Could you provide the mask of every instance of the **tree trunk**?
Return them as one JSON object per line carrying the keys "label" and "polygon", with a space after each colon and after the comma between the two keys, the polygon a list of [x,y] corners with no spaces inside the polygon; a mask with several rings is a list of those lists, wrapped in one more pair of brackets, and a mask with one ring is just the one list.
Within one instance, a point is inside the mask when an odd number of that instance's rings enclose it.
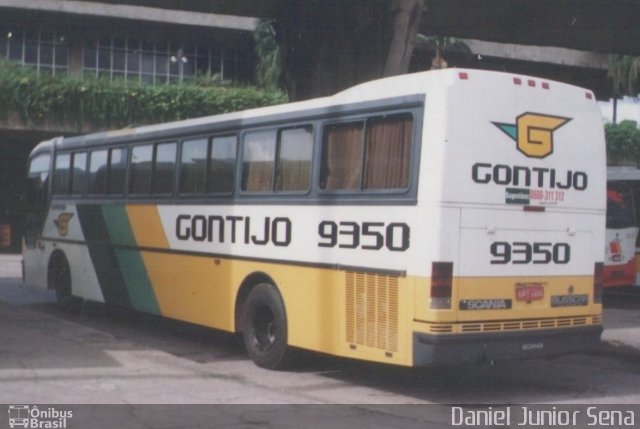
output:
{"label": "tree trunk", "polygon": [[443,69],[448,67],[448,63],[447,62],[444,58],[441,48],[437,47],[436,50],[435,56],[432,61],[431,70],[436,70]]}
{"label": "tree trunk", "polygon": [[285,80],[290,100],[300,100],[329,95],[359,83],[393,74],[407,73],[421,17],[423,13],[425,0],[280,0],[277,11],[276,24],[276,36],[283,50]]}
{"label": "tree trunk", "polygon": [[408,71],[412,54],[415,46],[415,41],[425,8],[425,0],[397,0],[395,6],[396,7],[394,20],[392,40],[386,60],[383,75],[388,76],[402,74]]}

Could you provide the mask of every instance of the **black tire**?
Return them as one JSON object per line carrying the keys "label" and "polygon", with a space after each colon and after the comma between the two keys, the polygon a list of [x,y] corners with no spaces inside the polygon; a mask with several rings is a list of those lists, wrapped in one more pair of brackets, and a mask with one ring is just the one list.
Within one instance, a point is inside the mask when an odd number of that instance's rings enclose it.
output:
{"label": "black tire", "polygon": [[64,255],[60,255],[51,261],[51,267],[49,272],[52,289],[56,292],[56,303],[61,306],[67,306],[70,302],[72,295],[71,275],[68,263]]}
{"label": "black tire", "polygon": [[270,369],[283,369],[290,363],[291,353],[287,345],[287,322],[284,304],[276,287],[268,283],[261,283],[254,287],[249,294],[243,308],[243,338],[245,346],[250,358],[260,367]]}

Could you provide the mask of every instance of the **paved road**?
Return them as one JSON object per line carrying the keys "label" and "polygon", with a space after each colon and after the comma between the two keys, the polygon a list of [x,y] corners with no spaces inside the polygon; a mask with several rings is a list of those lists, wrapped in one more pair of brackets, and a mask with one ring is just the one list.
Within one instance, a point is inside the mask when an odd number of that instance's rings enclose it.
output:
{"label": "paved road", "polygon": [[[640,398],[640,308],[605,309],[606,330],[602,347],[595,352],[542,360],[505,363],[495,367],[475,366],[440,369],[406,369],[311,355],[306,356],[305,364],[287,373],[262,370],[249,362],[235,336],[157,317],[121,312],[106,314],[102,308],[87,308],[84,315],[65,312],[52,304],[53,296],[47,291],[33,289],[21,284],[19,258],[0,257],[0,403],[121,404],[352,404],[348,406],[330,408],[329,414],[347,425],[355,420],[371,422],[373,427],[448,427],[452,407],[446,406],[380,408],[380,404],[503,404],[550,403],[599,404],[639,404]],[[238,418],[246,409],[225,408],[224,413]],[[279,416],[286,408],[267,408],[258,411]],[[311,408],[307,411],[312,418],[322,408]],[[291,421],[295,422],[295,414],[306,412],[296,407]],[[152,409],[140,413],[154,414]]]}

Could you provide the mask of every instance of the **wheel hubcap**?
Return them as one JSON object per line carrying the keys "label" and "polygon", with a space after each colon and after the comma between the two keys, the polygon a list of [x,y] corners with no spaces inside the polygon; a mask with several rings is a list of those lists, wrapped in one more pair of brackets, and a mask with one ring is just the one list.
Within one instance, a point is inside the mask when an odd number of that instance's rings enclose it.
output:
{"label": "wheel hubcap", "polygon": [[257,309],[254,317],[252,323],[253,338],[256,349],[262,352],[268,351],[274,344],[276,340],[277,330],[274,313],[268,307],[262,306]]}

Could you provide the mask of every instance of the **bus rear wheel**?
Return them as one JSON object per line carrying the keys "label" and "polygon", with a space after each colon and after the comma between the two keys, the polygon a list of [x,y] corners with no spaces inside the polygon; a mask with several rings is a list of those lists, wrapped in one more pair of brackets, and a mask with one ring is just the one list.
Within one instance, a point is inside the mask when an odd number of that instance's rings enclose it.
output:
{"label": "bus rear wheel", "polygon": [[261,283],[254,287],[249,294],[243,308],[243,338],[246,350],[255,364],[263,368],[272,369],[283,369],[289,364],[291,353],[287,345],[287,323],[285,309],[282,299],[276,287],[268,283]]}

